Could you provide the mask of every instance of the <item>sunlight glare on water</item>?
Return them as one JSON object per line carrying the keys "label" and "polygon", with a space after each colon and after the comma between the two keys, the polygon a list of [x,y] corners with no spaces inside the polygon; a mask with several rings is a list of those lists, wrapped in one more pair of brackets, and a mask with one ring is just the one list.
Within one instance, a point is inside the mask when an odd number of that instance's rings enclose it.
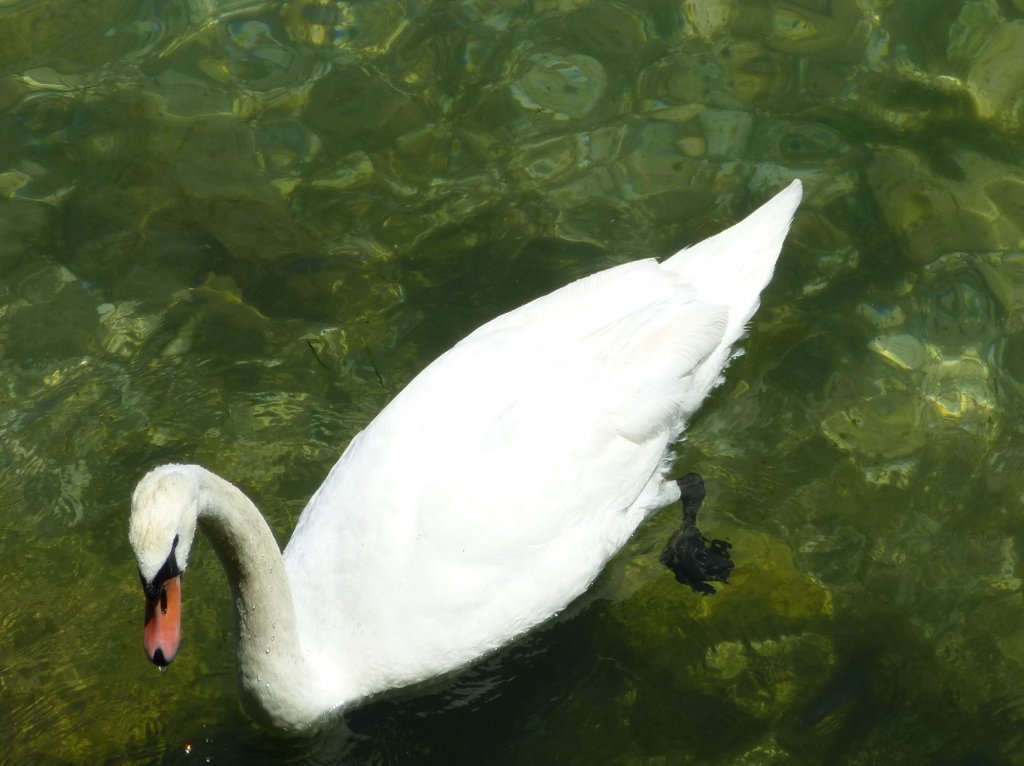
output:
{"label": "sunlight glare on water", "polygon": [[[0,724],[8,763],[218,763],[1009,764],[1024,763],[1024,612],[1019,564],[1024,488],[1024,151],[1024,4],[1015,0],[451,0],[291,0],[274,4],[247,0],[41,0],[0,3],[0,634]],[[188,570],[181,650],[170,672],[153,673],[140,648],[143,599],[125,532],[130,489],[151,466],[198,461],[246,489],[284,542],[306,501],[349,440],[429,361],[482,322],[579,276],[638,257],[664,256],[737,220],[794,178],[803,179],[806,197],[744,349],[678,449],[680,472],[699,470],[707,480],[706,533],[732,542],[737,566],[730,584],[706,599],[678,586],[656,559],[679,514],[672,508],[652,519],[568,614],[460,673],[377,699],[304,740],[279,739],[250,725],[237,700],[230,590],[210,546],[198,543]]]}

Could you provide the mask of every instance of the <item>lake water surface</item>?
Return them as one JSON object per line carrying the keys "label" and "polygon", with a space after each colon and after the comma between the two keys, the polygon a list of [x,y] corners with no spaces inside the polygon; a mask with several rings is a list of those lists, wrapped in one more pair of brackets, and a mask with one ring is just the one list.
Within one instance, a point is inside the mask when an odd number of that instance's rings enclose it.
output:
{"label": "lake water surface", "polygon": [[[480,764],[944,764],[1024,764],[1024,607],[1017,547],[1024,546],[1024,3],[1019,0],[290,0],[0,0],[0,739],[5,763]],[[664,256],[739,219],[798,176],[806,197],[744,349],[678,449],[680,471],[700,470],[708,485],[704,531],[734,543],[734,581],[707,599],[678,586],[656,560],[678,511],[657,515],[569,612],[466,671],[374,701],[305,739],[281,739],[252,726],[237,703],[230,591],[210,546],[198,542],[187,575],[182,653],[166,672],[157,672],[141,652],[142,593],[126,534],[129,492],[154,464],[197,461],[246,488],[284,542],[309,496],[350,439],[430,360],[483,321],[579,276],[641,256]]]}

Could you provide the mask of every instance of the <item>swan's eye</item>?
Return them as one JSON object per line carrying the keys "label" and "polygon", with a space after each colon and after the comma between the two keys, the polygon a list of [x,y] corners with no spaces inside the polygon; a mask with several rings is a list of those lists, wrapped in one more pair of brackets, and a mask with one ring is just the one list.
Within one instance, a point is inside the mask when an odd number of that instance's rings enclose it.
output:
{"label": "swan's eye", "polygon": [[176,550],[179,540],[179,536],[175,535],[168,557],[149,583],[140,571],[140,580],[147,599],[166,598],[163,593],[163,586],[170,579],[183,573],[176,560]]}

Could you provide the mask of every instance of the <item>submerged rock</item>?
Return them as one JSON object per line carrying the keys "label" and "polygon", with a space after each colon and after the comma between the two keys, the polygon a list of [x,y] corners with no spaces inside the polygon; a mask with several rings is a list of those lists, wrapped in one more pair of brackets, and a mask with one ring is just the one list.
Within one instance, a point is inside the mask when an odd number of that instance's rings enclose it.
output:
{"label": "submerged rock", "polygon": [[577,53],[559,53],[552,51],[536,51],[528,53],[520,67],[520,73],[510,86],[510,91],[516,102],[525,109],[538,112],[556,121],[564,121],[585,116],[594,109],[605,92],[607,81],[602,65],[592,57]]}
{"label": "submerged rock", "polygon": [[[627,627],[632,650],[658,665],[677,688],[715,697],[756,719],[772,719],[797,700],[812,694],[835,660],[829,630],[833,612],[832,595],[822,583],[796,568],[792,552],[784,542],[765,534],[734,527],[725,529],[719,520],[705,519],[706,532],[729,540],[736,565],[728,582],[712,597],[705,597],[679,585],[659,564],[655,553],[632,554],[624,578],[607,584],[613,599],[630,591],[631,595],[609,606],[613,619]],[[666,525],[660,523],[657,529],[644,529],[637,547],[666,534]]]}
{"label": "submerged rock", "polygon": [[952,165],[948,174],[936,174],[922,156],[909,149],[881,145],[867,165],[867,179],[888,225],[905,243],[909,258],[918,263],[928,263],[952,251],[985,252],[1009,246],[1017,248],[1024,244],[1024,223],[1021,219],[1019,197],[1015,194],[1005,195],[1007,166],[979,154],[962,149],[945,159]]}
{"label": "submerged rock", "polygon": [[1011,21],[1001,16],[997,4],[992,0],[974,0],[963,4],[960,15],[950,29],[949,58],[967,68],[966,84],[976,103],[978,115],[982,120],[995,120],[1018,130],[1024,118],[1024,20],[1018,19]]}

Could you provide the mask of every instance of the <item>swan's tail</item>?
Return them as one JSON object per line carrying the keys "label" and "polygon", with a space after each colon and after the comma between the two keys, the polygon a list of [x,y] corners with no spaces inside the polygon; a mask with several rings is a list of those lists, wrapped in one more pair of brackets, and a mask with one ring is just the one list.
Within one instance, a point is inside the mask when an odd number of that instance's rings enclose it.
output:
{"label": "swan's tail", "polygon": [[678,273],[683,281],[694,286],[700,300],[729,307],[729,328],[726,333],[730,343],[737,339],[758,307],[760,294],[771,279],[775,265],[793,217],[802,197],[802,184],[795,179],[789,186],[743,220],[726,230],[689,248],[683,249],[662,263],[663,268]]}

